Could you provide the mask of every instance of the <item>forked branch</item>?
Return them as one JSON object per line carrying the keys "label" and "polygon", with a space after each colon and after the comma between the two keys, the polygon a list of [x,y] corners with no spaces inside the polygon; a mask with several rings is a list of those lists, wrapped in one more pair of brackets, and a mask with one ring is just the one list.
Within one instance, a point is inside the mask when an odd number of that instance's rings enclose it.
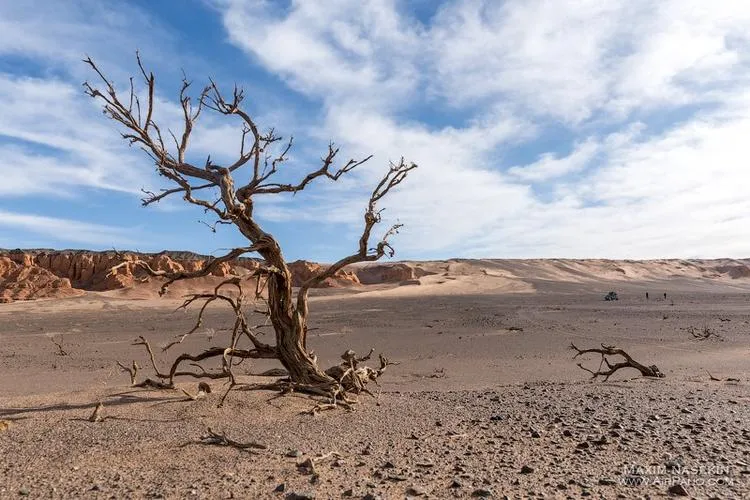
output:
{"label": "forked branch", "polygon": [[307,297],[310,288],[318,285],[326,279],[331,277],[346,266],[361,262],[376,261],[386,255],[393,256],[394,251],[389,242],[390,237],[397,234],[402,225],[396,224],[386,231],[378,243],[374,247],[370,248],[370,240],[373,229],[381,220],[382,209],[378,210],[377,203],[394,188],[401,183],[413,169],[418,168],[414,163],[407,164],[403,158],[396,164],[391,163],[389,170],[376,187],[371,194],[364,215],[364,221],[363,230],[359,240],[357,252],[341,259],[306,281],[300,288],[297,299],[297,310],[304,318],[307,314]]}
{"label": "forked branch", "polygon": [[[601,348],[580,349],[571,342],[570,349],[577,351],[573,359],[585,354],[590,353],[595,353],[601,355],[601,360],[598,369],[594,371],[585,367],[580,363],[576,364],[582,369],[592,374],[592,378],[603,376],[605,381],[618,370],[625,368],[632,368],[637,370],[645,377],[662,378],[665,376],[660,371],[656,365],[646,366],[634,360],[628,353],[623,350],[610,345],[601,344]],[[619,356],[625,359],[623,361],[615,363],[611,363],[607,356]],[[606,366],[606,371],[602,368]]]}

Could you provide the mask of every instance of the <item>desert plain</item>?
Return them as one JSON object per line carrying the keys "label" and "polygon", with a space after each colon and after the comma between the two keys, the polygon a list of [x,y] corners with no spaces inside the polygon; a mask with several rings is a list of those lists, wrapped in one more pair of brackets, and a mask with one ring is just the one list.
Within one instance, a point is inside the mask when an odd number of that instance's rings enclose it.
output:
{"label": "desert plain", "polygon": [[[195,401],[180,391],[134,388],[118,364],[139,363],[138,379],[153,376],[144,347],[131,344],[139,335],[162,347],[193,327],[197,308],[179,310],[181,288],[159,298],[152,283],[0,305],[0,498],[491,498],[750,498],[750,261],[453,260],[404,264],[421,269],[419,277],[399,283],[360,284],[313,290],[309,342],[322,366],[335,365],[345,350],[381,352],[400,364],[388,367],[372,397],[363,394],[353,412],[342,409],[309,413],[315,403],[308,396],[234,388],[220,407],[223,381],[209,381],[213,392]],[[657,365],[665,378],[644,378],[634,369],[622,369],[607,380],[594,379],[576,363],[595,370],[601,359],[595,354],[572,359],[571,342],[582,348],[617,345],[645,365]],[[165,353],[156,348],[157,362],[163,366],[180,352],[197,352],[219,342],[233,322],[231,310],[211,306],[201,328]],[[241,381],[249,384],[270,379],[258,375],[280,364],[249,360],[237,368]],[[195,395],[198,381],[181,378],[177,386]],[[258,446],[228,446],[214,435]],[[610,290],[618,293],[618,301],[602,300]],[[101,402],[100,418],[92,422],[90,416]]]}

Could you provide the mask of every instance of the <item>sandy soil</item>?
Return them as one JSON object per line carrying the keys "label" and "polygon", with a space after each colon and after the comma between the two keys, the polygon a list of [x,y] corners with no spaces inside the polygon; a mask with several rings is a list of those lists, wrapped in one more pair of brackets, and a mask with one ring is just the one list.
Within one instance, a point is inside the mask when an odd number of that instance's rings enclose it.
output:
{"label": "sandy soil", "polygon": [[[332,411],[313,416],[302,414],[313,406],[308,398],[236,390],[219,409],[220,382],[205,400],[189,401],[179,392],[133,390],[114,362],[147,364],[142,348],[129,345],[140,334],[159,346],[191,328],[195,312],[174,312],[175,300],[136,299],[123,293],[89,294],[79,298],[0,305],[0,419],[10,425],[0,425],[0,498],[68,498],[449,498],[480,497],[613,498],[664,497],[678,493],[677,482],[694,498],[738,498],[750,496],[750,362],[750,287],[747,280],[710,280],[702,274],[671,276],[671,271],[635,264],[621,272],[592,267],[581,269],[575,262],[541,263],[533,274],[499,261],[433,263],[436,274],[422,278],[422,285],[320,291],[312,298],[311,343],[324,367],[334,364],[345,348],[365,352],[372,346],[402,363],[383,375],[379,400],[364,397],[356,412]],[[620,372],[608,382],[592,382],[571,358],[570,342],[582,346],[615,343],[646,364],[656,363],[667,377],[659,380],[636,378],[633,371]],[[226,310],[210,310],[204,327],[178,348],[195,352],[216,343],[230,324]],[[209,427],[237,441],[261,443],[265,448],[243,451],[202,441]],[[712,329],[722,337],[698,342],[687,332],[689,327]],[[262,380],[249,375],[277,366],[271,362],[244,365],[244,381]],[[92,423],[88,419],[98,401],[104,402],[104,422]],[[335,451],[310,470],[298,464]],[[603,294],[617,289],[621,301],[603,302]],[[718,378],[735,377],[740,382],[710,381],[706,369]],[[195,381],[184,380],[181,386],[195,393]],[[599,362],[593,357],[583,361],[594,368]]]}

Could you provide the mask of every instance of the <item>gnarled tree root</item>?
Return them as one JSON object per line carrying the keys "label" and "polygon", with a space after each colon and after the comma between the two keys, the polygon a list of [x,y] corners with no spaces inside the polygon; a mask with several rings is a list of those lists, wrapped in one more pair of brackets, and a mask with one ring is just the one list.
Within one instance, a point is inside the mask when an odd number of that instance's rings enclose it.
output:
{"label": "gnarled tree root", "polygon": [[[596,371],[588,369],[580,363],[577,364],[580,368],[592,374],[592,378],[603,376],[605,381],[618,370],[625,368],[632,368],[638,370],[643,377],[659,378],[663,378],[664,374],[659,369],[656,365],[646,366],[636,361],[625,351],[614,346],[608,345],[602,343],[600,348],[580,349],[571,342],[570,349],[577,351],[573,359],[587,353],[595,353],[601,355],[600,365]],[[607,356],[621,356],[625,360],[617,363],[611,363]],[[607,369],[603,370],[605,364]]]}

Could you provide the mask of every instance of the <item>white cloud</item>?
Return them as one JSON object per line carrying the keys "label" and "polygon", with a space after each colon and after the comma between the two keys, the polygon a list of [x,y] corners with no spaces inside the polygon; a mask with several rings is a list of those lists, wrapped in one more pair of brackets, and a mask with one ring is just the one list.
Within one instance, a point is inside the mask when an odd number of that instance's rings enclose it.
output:
{"label": "white cloud", "polygon": [[68,219],[51,217],[0,210],[0,227],[10,228],[42,235],[51,240],[58,242],[114,247],[133,244],[132,233],[132,228],[125,228],[89,223]]}
{"label": "white cloud", "polygon": [[539,160],[532,164],[524,166],[517,166],[509,169],[509,173],[517,177],[522,180],[534,182],[545,181],[568,174],[577,172],[584,169],[596,155],[600,148],[600,146],[596,140],[589,139],[575,146],[574,150],[569,155],[560,158],[555,153],[544,153]]}
{"label": "white cloud", "polygon": [[[732,219],[744,206],[738,186],[747,184],[742,162],[746,111],[735,108],[748,98],[737,91],[750,80],[750,66],[746,49],[750,40],[750,4],[727,0],[712,2],[669,0],[657,3],[646,0],[513,1],[497,2],[469,0],[446,3],[425,26],[406,15],[409,7],[393,1],[338,2],[334,9],[296,0],[285,10],[274,9],[270,2],[227,0],[218,2],[231,40],[271,71],[284,76],[297,90],[323,100],[328,113],[319,134],[329,134],[353,151],[376,152],[375,162],[358,177],[362,185],[370,185],[385,162],[403,154],[423,167],[386,202],[390,214],[409,224],[398,243],[408,256],[485,255],[542,256],[632,256],[721,254],[725,252],[750,252],[750,224],[745,216]],[[565,127],[574,140],[551,151],[540,150],[536,161],[527,165],[507,165],[501,151],[545,133],[550,124]],[[470,116],[452,126],[436,127],[410,119],[410,112],[421,107],[433,108],[432,116]],[[545,182],[550,195],[538,198],[529,183]],[[680,121],[648,125],[672,109]],[[731,245],[710,236],[724,230],[733,232]],[[343,207],[353,204],[349,198],[328,207]],[[379,15],[363,16],[368,8]]]}
{"label": "white cloud", "polygon": [[[279,132],[301,138],[284,173],[291,181],[332,137],[342,146],[341,159],[375,153],[375,158],[342,183],[321,183],[313,193],[258,202],[258,215],[276,223],[296,218],[346,225],[347,233],[359,225],[364,198],[391,161],[403,156],[421,166],[385,203],[387,222],[404,221],[408,226],[397,242],[403,257],[490,256],[610,256],[637,257],[750,253],[750,216],[742,187],[750,181],[745,166],[750,110],[750,3],[731,0],[574,0],[558,2],[539,0],[459,0],[442,4],[433,18],[418,20],[409,11],[410,3],[393,0],[335,0],[326,4],[294,0],[284,8],[269,0],[207,0],[219,10],[230,41],[248,54],[249,58],[308,98],[304,114],[277,110],[295,104],[262,96],[248,105],[261,107],[260,126],[280,125]],[[129,152],[76,85],[82,70],[67,67],[92,45],[106,55],[101,64],[120,81],[132,66],[131,50],[141,39],[144,52],[160,59],[158,45],[171,54],[170,35],[153,28],[155,21],[136,8],[121,17],[99,3],[86,1],[69,8],[31,9],[21,3],[0,5],[0,54],[32,59],[51,69],[32,78],[0,74],[0,95],[5,105],[0,121],[0,150],[4,197],[22,192],[76,196],[81,186],[130,192],[155,181],[148,164],[137,151]],[[196,130],[190,159],[229,161],[239,145],[239,130],[207,113]],[[159,101],[158,118],[179,131],[179,108],[169,96]],[[512,150],[523,145],[530,163],[513,160]]]}

